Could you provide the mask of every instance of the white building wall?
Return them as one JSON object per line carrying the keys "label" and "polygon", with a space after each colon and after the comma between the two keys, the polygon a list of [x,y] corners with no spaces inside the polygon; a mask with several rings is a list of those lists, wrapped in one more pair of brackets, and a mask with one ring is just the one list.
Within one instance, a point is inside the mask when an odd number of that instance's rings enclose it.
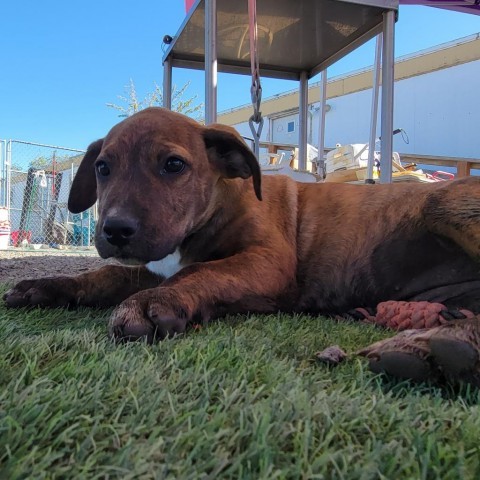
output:
{"label": "white building wall", "polygon": [[[409,144],[405,143],[400,135],[394,136],[394,150],[404,153],[445,156],[480,158],[480,94],[478,90],[478,80],[480,76],[480,61],[475,61],[395,82],[394,128],[403,128],[409,136]],[[368,142],[369,134],[372,89],[330,99],[326,102],[332,107],[326,115],[325,145],[332,148],[337,143],[343,144]],[[298,127],[294,133],[287,133],[287,123],[293,119],[298,120],[298,115],[289,113],[287,116],[273,119],[271,128],[266,118],[261,139],[280,143],[298,143]],[[318,140],[318,105],[310,105],[308,133],[308,141],[314,145]],[[247,122],[234,126],[245,136],[251,136]],[[380,115],[379,113],[377,135],[380,135]]]}

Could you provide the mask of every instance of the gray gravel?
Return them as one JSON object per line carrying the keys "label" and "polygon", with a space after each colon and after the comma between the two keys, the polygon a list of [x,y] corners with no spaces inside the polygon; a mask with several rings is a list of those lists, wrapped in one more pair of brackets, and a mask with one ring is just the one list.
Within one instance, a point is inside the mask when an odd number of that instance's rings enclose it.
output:
{"label": "gray gravel", "polygon": [[15,283],[20,280],[27,278],[40,278],[49,276],[66,275],[74,275],[98,268],[109,263],[115,263],[111,260],[103,260],[96,253],[68,253],[60,251],[52,251],[52,249],[39,251],[21,251],[11,248],[7,250],[0,250],[0,283]]}

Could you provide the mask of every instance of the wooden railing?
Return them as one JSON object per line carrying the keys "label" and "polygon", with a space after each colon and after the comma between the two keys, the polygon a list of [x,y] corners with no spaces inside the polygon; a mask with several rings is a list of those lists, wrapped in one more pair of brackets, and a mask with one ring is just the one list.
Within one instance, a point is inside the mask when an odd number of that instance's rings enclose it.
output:
{"label": "wooden railing", "polygon": [[456,168],[456,177],[458,178],[470,176],[472,169],[480,169],[480,159],[456,157],[433,156],[427,155],[405,154],[400,153],[400,157],[403,165],[410,163],[413,163],[425,165],[431,165],[439,167],[446,166]]}
{"label": "wooden railing", "polygon": [[298,149],[298,145],[292,144],[283,144],[267,142],[260,142],[260,148],[266,148],[269,154],[270,153],[277,154],[279,150],[294,151],[297,147]]}
{"label": "wooden railing", "polygon": [[[400,158],[403,165],[412,163],[424,165],[430,165],[438,167],[439,171],[444,166],[457,168],[455,174],[457,178],[471,176],[471,169],[480,169],[480,158],[471,158],[455,157],[437,156],[400,153]],[[266,142],[260,142],[260,147],[267,149],[268,153],[277,154],[279,150],[285,150],[294,152],[298,146],[294,144],[285,144]],[[325,153],[333,149],[331,148],[325,148]]]}

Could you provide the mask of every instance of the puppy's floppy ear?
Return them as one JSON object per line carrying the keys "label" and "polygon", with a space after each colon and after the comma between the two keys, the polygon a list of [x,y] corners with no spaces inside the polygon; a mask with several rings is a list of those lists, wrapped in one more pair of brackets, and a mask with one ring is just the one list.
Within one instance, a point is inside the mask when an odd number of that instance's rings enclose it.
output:
{"label": "puppy's floppy ear", "polygon": [[235,129],[225,125],[213,124],[208,126],[204,127],[204,139],[209,159],[226,178],[234,178],[238,177],[246,179],[252,176],[254,189],[256,195],[259,200],[262,200],[261,189],[261,174],[259,165],[255,156]]}
{"label": "puppy's floppy ear", "polygon": [[79,213],[94,205],[97,199],[96,176],[94,163],[98,156],[103,145],[103,138],[90,144],[74,178],[68,200],[68,208],[71,213]]}

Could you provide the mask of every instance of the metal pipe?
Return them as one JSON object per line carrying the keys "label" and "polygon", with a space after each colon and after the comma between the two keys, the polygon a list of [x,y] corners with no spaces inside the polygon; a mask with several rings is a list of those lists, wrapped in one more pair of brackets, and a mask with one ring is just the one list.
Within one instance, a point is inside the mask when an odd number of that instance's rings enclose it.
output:
{"label": "metal pipe", "polygon": [[86,153],[86,151],[84,150],[71,148],[60,146],[51,145],[47,144],[35,143],[27,141],[18,140],[12,139],[13,140],[9,140],[10,146],[12,142],[15,143],[23,144],[28,145],[33,145],[39,147],[47,147],[53,149],[59,149],[74,152],[82,153]]}
{"label": "metal pipe", "polygon": [[373,179],[374,156],[375,152],[376,136],[377,125],[378,107],[378,102],[380,83],[380,77],[383,36],[381,32],[376,38],[376,42],[375,57],[373,71],[372,100],[371,108],[370,131],[368,153],[367,172],[366,183],[370,183]]}
{"label": "metal pipe", "polygon": [[299,96],[299,147],[298,170],[307,170],[307,126],[308,94],[308,77],[306,71],[302,71],[300,75]]}
{"label": "metal pipe", "polygon": [[1,196],[0,203],[0,207],[6,207],[6,194],[7,196],[6,183],[7,170],[6,163],[6,141],[0,140],[1,149],[0,152],[0,165],[1,169],[0,176],[1,174],[0,181],[0,190]]}
{"label": "metal pipe", "polygon": [[383,13],[383,43],[382,66],[382,83],[381,112],[382,116],[381,123],[381,162],[380,183],[392,183],[392,177],[393,136],[393,118],[394,96],[394,47],[395,17],[396,13],[393,9]]}
{"label": "metal pipe", "polygon": [[163,89],[162,93],[163,101],[163,107],[170,110],[172,109],[172,63],[170,58],[167,58],[163,63],[163,69],[164,67],[163,76]]}
{"label": "metal pipe", "polygon": [[217,4],[216,0],[205,0],[205,122],[207,125],[216,122],[217,116],[217,29],[217,19],[216,8]]}
{"label": "metal pipe", "polygon": [[[91,245],[91,240],[90,242],[91,234],[91,207],[88,211],[87,222],[88,220],[87,237],[87,245],[85,246],[90,247]],[[83,233],[83,230],[82,231]]]}
{"label": "metal pipe", "polygon": [[6,151],[6,172],[7,170],[6,179],[6,207],[10,212],[11,200],[11,168],[12,164],[11,160],[12,146],[12,142],[11,140],[7,142]]}
{"label": "metal pipe", "polygon": [[320,100],[319,119],[318,142],[317,174],[324,176],[326,175],[325,166],[324,154],[325,146],[325,121],[326,109],[327,87],[327,71],[326,69],[321,72],[320,85]]}

